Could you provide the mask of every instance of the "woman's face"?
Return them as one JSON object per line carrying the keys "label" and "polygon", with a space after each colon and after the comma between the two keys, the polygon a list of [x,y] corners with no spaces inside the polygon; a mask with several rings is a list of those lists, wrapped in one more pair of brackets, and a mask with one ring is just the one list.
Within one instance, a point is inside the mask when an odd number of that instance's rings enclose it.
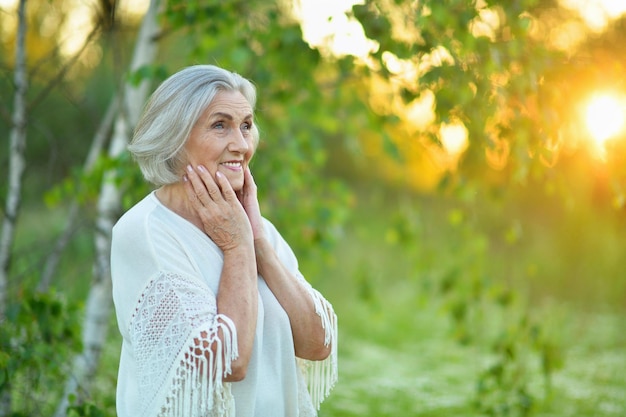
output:
{"label": "woman's face", "polygon": [[201,115],[192,129],[190,136],[185,145],[185,149],[189,163],[195,167],[200,164],[205,166],[215,179],[217,170],[226,177],[235,191],[241,190],[244,183],[244,170],[255,152],[255,146],[253,132],[253,112],[251,106],[242,94],[237,91],[221,91],[215,97],[211,103]]}

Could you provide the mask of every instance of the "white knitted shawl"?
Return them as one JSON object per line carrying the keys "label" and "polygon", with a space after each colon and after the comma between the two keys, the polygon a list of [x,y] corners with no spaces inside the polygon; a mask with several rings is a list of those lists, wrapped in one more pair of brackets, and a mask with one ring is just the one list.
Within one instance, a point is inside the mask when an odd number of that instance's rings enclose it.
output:
{"label": "white knitted shawl", "polygon": [[[130,244],[123,240],[133,237],[140,242],[151,233],[144,231],[155,226],[144,217],[158,211],[160,216],[176,216],[160,205],[153,194],[137,205],[142,207],[122,218],[115,227],[112,251],[112,274],[114,285],[114,297],[120,330],[124,337],[124,348],[120,365],[132,362],[134,383],[128,388],[123,380],[118,387],[118,401],[122,390],[133,390],[137,403],[133,407],[137,417],[184,417],[235,416],[236,401],[231,392],[231,384],[222,380],[231,370],[231,362],[237,358],[237,331],[234,324],[228,317],[217,313],[215,298],[217,288],[210,288],[206,282],[191,273],[185,273],[185,268],[167,270],[159,269],[140,286],[140,291],[124,292],[131,286],[125,286],[133,277],[124,276],[125,266],[120,259],[132,260],[145,255],[155,256],[141,245]],[[299,417],[312,417],[337,380],[337,319],[330,303],[296,271],[296,278],[305,285],[314,302],[316,312],[325,330],[325,343],[332,346],[330,357],[323,361],[309,361],[297,359]],[[278,236],[276,242],[283,242],[271,224],[267,223],[268,230]],[[174,255],[178,261],[184,255]]]}

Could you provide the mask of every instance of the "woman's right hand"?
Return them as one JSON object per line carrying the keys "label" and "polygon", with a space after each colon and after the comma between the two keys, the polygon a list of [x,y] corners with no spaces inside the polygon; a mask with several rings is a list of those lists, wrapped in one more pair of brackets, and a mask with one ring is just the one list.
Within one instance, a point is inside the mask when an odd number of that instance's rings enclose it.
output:
{"label": "woman's right hand", "polygon": [[253,234],[249,219],[234,191],[226,178],[218,170],[215,180],[205,167],[200,165],[195,168],[188,164],[184,182],[188,198],[199,217],[202,223],[205,232],[223,252],[238,248],[243,244],[253,244]]}
{"label": "woman's right hand", "polygon": [[[223,252],[223,262],[217,294],[217,312],[229,318],[236,327],[238,356],[232,363],[230,369],[223,368],[224,381],[231,382],[240,381],[245,378],[254,345],[258,310],[258,296],[257,271],[252,228],[245,211],[226,177],[218,172],[214,178],[203,165],[199,165],[194,169],[188,165],[184,183],[188,198],[200,220],[204,231]],[[217,348],[217,344],[212,343],[206,348],[213,349],[213,355],[222,354]],[[225,333],[221,332],[217,335],[226,343]]]}

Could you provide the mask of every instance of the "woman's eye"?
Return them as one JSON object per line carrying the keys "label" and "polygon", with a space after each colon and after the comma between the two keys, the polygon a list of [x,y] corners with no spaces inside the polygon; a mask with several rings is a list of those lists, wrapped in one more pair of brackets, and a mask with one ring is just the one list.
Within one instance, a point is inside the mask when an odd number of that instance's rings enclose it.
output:
{"label": "woman's eye", "polygon": [[221,122],[217,122],[213,124],[213,128],[217,129],[221,129],[224,128],[224,123],[220,121]]}
{"label": "woman's eye", "polygon": [[242,130],[250,130],[252,125],[251,123],[244,123],[242,126]]}

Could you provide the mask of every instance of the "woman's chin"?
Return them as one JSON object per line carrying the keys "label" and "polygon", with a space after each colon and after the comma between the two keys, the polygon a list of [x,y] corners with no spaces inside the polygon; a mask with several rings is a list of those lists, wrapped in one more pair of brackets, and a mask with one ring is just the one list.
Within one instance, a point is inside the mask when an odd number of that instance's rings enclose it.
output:
{"label": "woman's chin", "polygon": [[240,191],[243,187],[244,183],[244,179],[243,172],[234,172],[226,170],[221,170],[220,168],[219,172],[224,175],[235,192]]}
{"label": "woman's chin", "polygon": [[229,179],[229,182],[232,188],[235,192],[238,192],[242,190],[243,188],[243,179],[239,180],[240,179],[234,180]]}

